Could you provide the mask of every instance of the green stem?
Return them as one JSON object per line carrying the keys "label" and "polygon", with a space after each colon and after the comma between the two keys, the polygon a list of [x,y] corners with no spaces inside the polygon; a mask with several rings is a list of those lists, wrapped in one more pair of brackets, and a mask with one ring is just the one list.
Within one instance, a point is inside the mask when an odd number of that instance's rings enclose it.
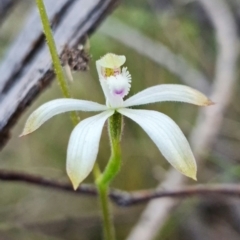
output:
{"label": "green stem", "polygon": [[110,214],[109,199],[108,200],[109,185],[119,171],[121,164],[121,153],[120,144],[122,128],[122,117],[119,113],[115,113],[114,115],[110,117],[108,123],[109,129],[109,133],[111,145],[111,156],[109,161],[103,173],[97,178],[96,183],[98,188],[102,210],[103,219],[104,227],[104,240],[115,240],[115,233],[112,219]]}
{"label": "green stem", "polygon": [[115,240],[115,232],[112,218],[110,214],[110,209],[108,195],[108,186],[100,186],[102,185],[98,186],[99,195],[101,208],[102,210],[103,223],[104,235],[104,240]]}
{"label": "green stem", "polygon": [[[62,67],[60,62],[55,43],[53,36],[48,18],[45,7],[43,1],[44,0],[36,0],[36,2],[40,15],[40,16],[42,23],[44,32],[51,56],[56,76],[64,97],[66,98],[70,98],[71,97],[70,92],[66,83]],[[79,119],[76,112],[72,112],[71,115],[72,120],[75,126],[79,121]]]}

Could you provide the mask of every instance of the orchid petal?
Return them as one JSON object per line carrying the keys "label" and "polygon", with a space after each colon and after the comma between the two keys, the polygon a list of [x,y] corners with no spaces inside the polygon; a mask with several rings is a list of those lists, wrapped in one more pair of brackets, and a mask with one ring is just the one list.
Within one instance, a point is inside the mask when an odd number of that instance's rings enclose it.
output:
{"label": "orchid petal", "polygon": [[189,87],[183,85],[173,84],[161,84],[163,85],[159,85],[148,88],[136,94],[129,98],[125,101],[123,107],[127,107],[146,104],[158,102],[169,101],[174,101],[190,103],[201,106],[207,106],[213,104],[205,95],[198,91]]}
{"label": "orchid petal", "polygon": [[97,156],[102,129],[105,122],[107,118],[114,114],[114,110],[109,110],[94,116],[86,119],[80,122],[74,129],[70,137],[67,153],[67,172],[75,190],[76,190],[80,182],[82,182],[89,174],[92,170]]}
{"label": "orchid petal", "polygon": [[41,106],[30,115],[26,123],[23,131],[21,135],[20,136],[26,135],[34,131],[40,127],[41,125],[54,116],[61,113],[72,111],[102,111],[107,109],[108,108],[104,105],[99,104],[94,102],[82,100],[72,99],[55,99],[57,100],[53,100],[46,103]]}
{"label": "orchid petal", "polygon": [[164,114],[155,111],[145,110],[136,110],[123,108],[116,111],[122,114],[131,119],[140,125],[145,131],[157,146],[163,155],[170,163],[174,167],[179,171],[185,175],[196,180],[196,173],[197,169],[196,164],[194,157],[187,140],[180,129],[173,120]]}

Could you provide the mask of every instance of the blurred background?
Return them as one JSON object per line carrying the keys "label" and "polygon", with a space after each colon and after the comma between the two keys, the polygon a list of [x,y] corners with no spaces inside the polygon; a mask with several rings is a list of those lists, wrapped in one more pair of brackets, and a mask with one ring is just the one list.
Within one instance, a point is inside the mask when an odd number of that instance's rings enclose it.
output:
{"label": "blurred background", "polygon": [[[221,34],[216,29],[216,25],[200,1],[190,0],[124,0],[116,10],[109,16],[90,38],[90,71],[73,73],[74,82],[69,85],[74,97],[104,103],[104,97],[98,79],[95,67],[95,61],[108,52],[125,55],[127,59],[126,64],[132,76],[131,95],[156,84],[171,83],[184,84],[194,87],[208,95],[217,104],[215,97],[219,97],[216,92],[221,88],[226,89],[229,79],[226,78],[222,85],[218,81],[220,68],[218,63],[221,56]],[[101,222],[100,211],[96,197],[77,196],[68,193],[51,190],[20,183],[0,182],[0,240],[55,240],[59,239],[84,240],[101,240]],[[200,151],[198,141],[201,137],[201,131],[196,130],[204,121],[204,109],[192,105],[173,102],[148,105],[144,108],[158,110],[170,116],[180,127],[186,136],[190,138],[193,149],[202,153],[196,153],[199,164],[198,177],[198,184],[222,183],[237,183],[240,178],[240,97],[239,90],[240,86],[238,64],[236,56],[235,67],[228,66],[233,71],[232,84],[226,96],[222,95],[223,103],[226,97],[227,105],[220,114],[222,122],[212,142]],[[55,117],[34,133],[24,138],[18,138],[30,113],[44,102],[61,97],[61,93],[55,80],[29,108],[14,127],[10,141],[0,153],[0,169],[22,171],[68,182],[65,170],[66,150],[72,126],[68,113]],[[151,239],[171,240],[210,239],[227,239],[231,240],[240,239],[240,203],[238,199],[222,198],[209,198],[195,197],[174,202],[162,221],[155,226],[155,234]],[[125,119],[124,130],[122,141],[122,168],[112,185],[116,188],[130,191],[157,187],[168,178],[170,166],[143,130],[130,120]],[[0,24],[0,61],[7,54],[8,48],[21,31],[34,4],[33,0],[18,0],[11,12]],[[114,218],[118,239],[130,239],[129,234],[137,223],[147,204],[122,208],[113,204]],[[219,19],[219,26],[230,19],[234,23],[229,28],[229,35],[225,35],[227,42],[234,34],[238,37],[240,22],[240,0],[213,0],[220,3],[221,13],[214,17]],[[106,126],[103,131],[98,159],[101,169],[106,165],[110,152]],[[179,186],[176,173],[169,178],[174,180],[173,188]],[[158,205],[163,207],[171,199],[160,199]],[[195,182],[181,178],[180,182],[189,182],[185,184],[196,184]],[[93,114],[80,113],[81,120]],[[238,38],[236,48],[229,43],[229,48],[233,47],[238,55]],[[92,183],[94,178],[90,175],[85,182]],[[218,4],[215,13],[219,13]],[[215,126],[211,125],[209,132]],[[213,113],[215,108],[211,106]]]}

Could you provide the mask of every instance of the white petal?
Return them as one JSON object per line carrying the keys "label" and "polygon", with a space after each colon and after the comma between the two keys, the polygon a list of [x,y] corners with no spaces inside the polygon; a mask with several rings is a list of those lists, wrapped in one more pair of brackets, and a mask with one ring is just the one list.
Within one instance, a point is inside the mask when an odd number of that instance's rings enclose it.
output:
{"label": "white petal", "polygon": [[179,171],[185,175],[194,179],[196,179],[196,173],[197,169],[196,164],[194,157],[187,140],[180,129],[173,120],[164,114],[155,111],[143,110],[135,110],[123,108],[117,111],[131,119],[140,125],[146,132],[157,146],[163,155],[170,163],[174,167]]}
{"label": "white petal", "polygon": [[201,106],[207,106],[213,104],[205,95],[198,91],[187,86],[175,84],[161,84],[163,85],[159,85],[148,88],[138,93],[127,99],[124,103],[124,107],[128,107],[133,106],[140,105],[157,102],[170,101],[174,101],[185,102],[195,104]]}
{"label": "white petal", "polygon": [[54,116],[61,113],[72,111],[103,111],[107,109],[108,108],[104,105],[89,101],[74,99],[55,99],[57,100],[53,100],[46,103],[41,106],[31,114],[28,118],[21,136],[28,134],[34,131],[39,128],[42,124]]}
{"label": "white petal", "polygon": [[92,117],[86,119],[80,122],[74,129],[70,137],[67,153],[67,172],[75,190],[76,190],[80,182],[82,182],[89,174],[92,170],[97,156],[101,134],[104,124],[106,120],[109,116],[113,115],[114,111],[113,110],[109,110],[102,113]]}

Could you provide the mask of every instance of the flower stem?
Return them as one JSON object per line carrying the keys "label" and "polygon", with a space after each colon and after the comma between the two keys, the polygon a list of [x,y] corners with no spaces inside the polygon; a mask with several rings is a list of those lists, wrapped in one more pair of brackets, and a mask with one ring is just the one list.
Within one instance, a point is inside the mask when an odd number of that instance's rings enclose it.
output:
{"label": "flower stem", "polygon": [[[44,0],[36,0],[36,2],[40,15],[40,16],[42,23],[44,32],[51,56],[54,68],[55,73],[57,77],[57,79],[63,95],[66,99],[71,97],[70,92],[68,88],[67,81],[66,83],[62,67],[60,62],[55,43],[53,36],[48,18],[45,7],[43,1]],[[76,112],[71,112],[71,118],[75,126],[79,121],[79,118]]]}
{"label": "flower stem", "polygon": [[108,197],[108,186],[106,186],[98,185],[99,196],[100,198],[100,203],[102,211],[103,220],[104,236],[104,240],[115,240],[115,232],[112,218],[110,214],[110,209]]}
{"label": "flower stem", "polygon": [[97,178],[96,183],[98,188],[102,210],[104,227],[104,240],[115,240],[115,233],[112,218],[110,214],[109,202],[108,193],[109,189],[109,185],[119,171],[121,164],[121,153],[120,144],[122,128],[122,117],[119,113],[115,113],[114,115],[110,117],[108,123],[109,129],[109,133],[111,145],[111,156],[109,161],[103,173]]}

